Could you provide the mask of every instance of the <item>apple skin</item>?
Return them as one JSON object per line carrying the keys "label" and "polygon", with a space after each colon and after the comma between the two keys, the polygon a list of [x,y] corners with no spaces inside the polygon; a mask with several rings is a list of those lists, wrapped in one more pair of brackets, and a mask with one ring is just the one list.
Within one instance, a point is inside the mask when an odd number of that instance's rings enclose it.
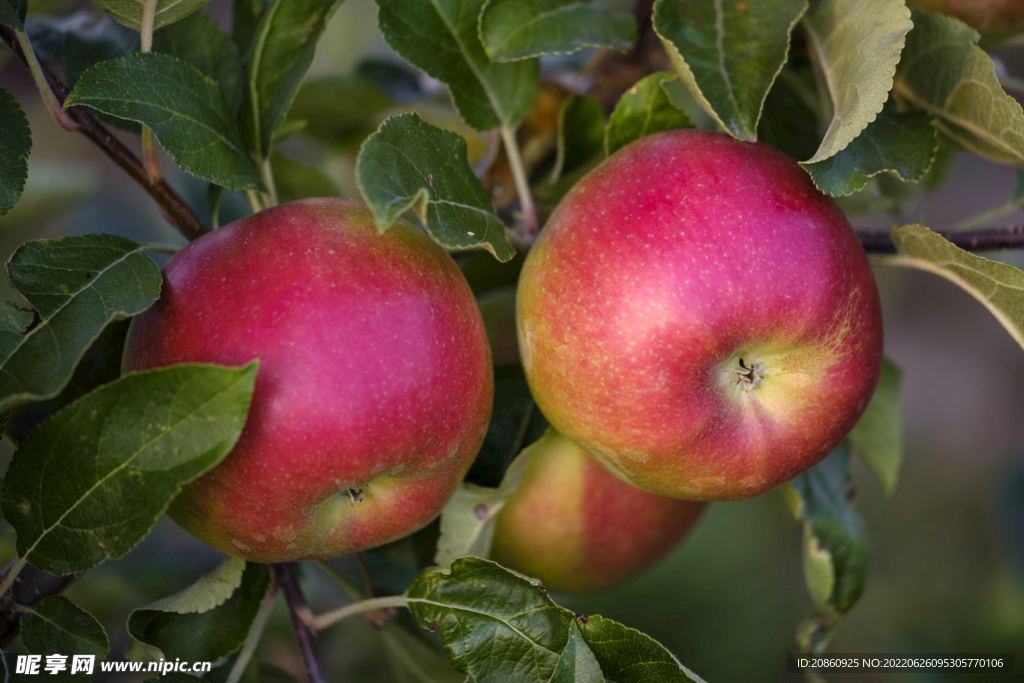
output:
{"label": "apple skin", "polygon": [[939,13],[959,19],[984,35],[998,36],[1008,34],[1024,28],[1024,3],[1019,0],[907,0],[908,7],[917,6],[931,12]]}
{"label": "apple skin", "polygon": [[764,144],[740,142],[720,133],[688,130],[652,134],[622,149],[581,180],[563,199],[528,255],[518,286],[517,309],[519,345],[529,385],[541,411],[557,430],[580,445],[623,480],[653,493],[697,500],[737,500],[759,495],[803,472],[824,458],[852,429],[871,398],[882,364],[882,317],[877,290],[866,256],[843,214],[794,161]]}
{"label": "apple skin", "polygon": [[609,473],[581,448],[553,430],[549,430],[532,448],[520,486],[498,514],[491,557],[502,565],[540,580],[547,589],[562,593],[583,594],[606,590],[641,573],[667,554],[689,532],[705,507],[705,503],[670,498],[643,491],[621,481]]}
{"label": "apple skin", "polygon": [[168,512],[181,526],[218,550],[250,561],[274,562],[323,558],[373,547],[412,533],[434,519],[460,483],[485,437],[494,386],[487,339],[471,290],[451,257],[414,226],[401,220],[382,235],[377,232],[369,209],[357,202],[334,199],[310,199],[268,209],[207,234],[177,253],[165,266],[163,291],[157,304],[133,320],[126,344],[124,369],[134,372],[189,361],[235,366],[261,359],[248,420],[237,444],[220,465],[185,487]]}

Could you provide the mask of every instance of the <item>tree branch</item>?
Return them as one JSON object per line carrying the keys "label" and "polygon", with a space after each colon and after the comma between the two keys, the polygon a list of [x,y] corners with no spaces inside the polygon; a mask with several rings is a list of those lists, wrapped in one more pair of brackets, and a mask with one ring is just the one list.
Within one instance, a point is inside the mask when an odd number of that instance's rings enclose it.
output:
{"label": "tree branch", "polygon": [[311,612],[299,585],[295,563],[281,563],[272,566],[277,582],[283,593],[288,606],[302,659],[310,683],[326,683],[314,650],[311,630],[307,624],[311,618]]}
{"label": "tree branch", "polygon": [[[964,231],[935,231],[940,235],[959,248],[972,252],[1024,248],[1024,225],[1013,227],[995,227]],[[875,230],[859,229],[855,231],[866,252],[879,254],[896,253],[890,230]]]}
{"label": "tree branch", "polygon": [[[85,109],[79,106],[73,106],[65,110],[69,119],[78,125],[77,131],[90,139],[98,146],[134,180],[148,192],[161,208],[169,221],[189,240],[194,240],[209,231],[187,203],[162,179],[153,181],[142,162]],[[67,88],[46,65],[41,63],[41,69],[52,92],[62,106],[69,92]],[[28,61],[20,43],[14,33],[8,27],[0,26],[0,37],[24,65],[28,66]]]}

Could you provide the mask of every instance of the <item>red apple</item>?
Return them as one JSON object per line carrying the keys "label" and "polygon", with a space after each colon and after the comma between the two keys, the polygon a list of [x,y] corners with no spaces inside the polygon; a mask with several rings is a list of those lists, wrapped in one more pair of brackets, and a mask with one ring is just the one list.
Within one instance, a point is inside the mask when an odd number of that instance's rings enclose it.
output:
{"label": "red apple", "polygon": [[491,558],[505,566],[538,579],[550,590],[569,593],[590,593],[608,589],[639,574],[667,554],[691,528],[701,513],[704,503],[674,499],[646,492],[620,481],[592,459],[578,446],[551,429],[545,436],[533,445],[521,484],[498,514]]}
{"label": "red apple", "polygon": [[328,557],[379,545],[411,533],[434,519],[463,478],[482,441],[489,419],[494,386],[487,339],[471,290],[450,255],[412,225],[401,220],[381,236],[368,209],[353,201],[315,198],[269,209],[207,234],[176,254],[164,268],[164,286],[159,303],[133,320],[126,345],[125,368],[134,371],[187,362],[239,365],[258,357],[260,365],[248,420],[238,443],[221,464],[185,488],[168,513],[187,530],[220,551],[252,561],[271,562]]}
{"label": "red apple", "polygon": [[944,14],[961,20],[986,35],[1001,35],[1024,29],[1024,2],[1020,0],[908,0],[906,5],[921,7],[929,11]]}
{"label": "red apple", "polygon": [[530,252],[520,278],[517,301],[519,343],[529,384],[540,409],[552,424],[624,480],[654,493],[698,500],[741,499],[761,494],[817,464],[848,434],[869,402],[881,369],[882,325],[878,294],[867,259],[852,229],[833,201],[815,188],[808,174],[785,155],[765,145],[737,141],[722,134],[687,129],[648,136],[619,151],[579,182],[563,199]]}

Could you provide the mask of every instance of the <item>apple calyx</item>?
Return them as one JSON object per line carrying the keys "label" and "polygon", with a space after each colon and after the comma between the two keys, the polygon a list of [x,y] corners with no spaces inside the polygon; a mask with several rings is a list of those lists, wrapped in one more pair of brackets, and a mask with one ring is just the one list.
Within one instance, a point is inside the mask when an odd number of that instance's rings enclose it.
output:
{"label": "apple calyx", "polygon": [[739,370],[735,369],[726,369],[727,373],[736,375],[736,384],[741,385],[747,392],[758,386],[763,378],[763,364],[758,361],[746,365],[743,356],[738,359]]}

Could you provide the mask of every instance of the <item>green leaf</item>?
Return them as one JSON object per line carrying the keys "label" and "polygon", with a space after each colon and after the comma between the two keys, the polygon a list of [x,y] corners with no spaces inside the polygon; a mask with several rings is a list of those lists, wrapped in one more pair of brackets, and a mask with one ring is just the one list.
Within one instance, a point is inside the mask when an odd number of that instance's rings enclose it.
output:
{"label": "green leaf", "polygon": [[908,33],[914,25],[903,0],[823,0],[814,6],[805,19],[806,32],[821,76],[827,86],[832,105],[833,116],[819,148],[807,163],[816,163],[833,156],[845,148],[871,123],[882,110],[893,84],[893,77]]}
{"label": "green leaf", "polygon": [[371,57],[360,61],[356,68],[356,75],[377,88],[396,103],[410,103],[423,99],[425,95],[419,84],[417,73],[406,64]]}
{"label": "green leaf", "polygon": [[237,558],[228,558],[217,569],[203,576],[191,586],[177,594],[132,612],[128,620],[128,633],[136,640],[159,650],[166,660],[178,658],[194,661],[214,661],[230,654],[242,646],[270,586],[270,573],[267,565],[247,563]]}
{"label": "green leaf", "polygon": [[84,571],[110,558],[120,558],[145,537],[183,485],[215,466],[231,450],[244,425],[258,365],[254,362],[240,369],[203,365],[180,365],[126,376],[105,385],[51,416],[33,431],[15,454],[4,481],[2,504],[6,518],[16,530],[18,556],[43,570],[60,575]]}
{"label": "green leaf", "polygon": [[[409,672],[409,679],[397,678],[396,680],[420,681],[424,683],[466,683],[466,677],[458,673],[450,664],[442,652],[428,644],[428,641],[393,622],[391,622],[378,631],[383,641],[392,666],[400,667]],[[261,679],[258,683],[273,683]]]}
{"label": "green leaf", "polygon": [[525,59],[510,63],[491,62],[485,51],[478,32],[478,19],[487,0],[377,0],[379,27],[388,45],[407,61],[446,85],[461,117],[472,128],[482,131],[501,126],[513,128],[532,105],[538,88],[539,59]]}
{"label": "green leaf", "polygon": [[892,235],[898,256],[877,258],[879,264],[909,267],[933,273],[958,285],[984,305],[1006,329],[1017,343],[1024,347],[1024,272],[1011,265],[987,259],[960,249],[924,226],[915,224],[893,228]]}
{"label": "green leaf", "polygon": [[603,142],[605,134],[605,115],[600,103],[583,95],[573,94],[562,106],[558,118],[556,162],[547,182],[554,184],[561,178],[582,168],[590,161],[600,155],[603,150]]}
{"label": "green leaf", "polygon": [[871,558],[870,542],[862,519],[851,504],[849,493],[848,452],[845,443],[815,467],[794,479],[786,485],[799,518],[805,522],[805,544],[812,546],[804,555],[820,565],[826,555],[833,569],[831,591],[826,594],[820,587],[825,584],[820,574],[820,567],[812,567],[806,572],[812,596],[821,602],[817,606],[819,611],[843,615],[856,603],[863,591]]}
{"label": "green leaf", "polygon": [[247,55],[250,51],[252,42],[255,36],[262,18],[267,8],[267,0],[232,0],[232,13],[231,28],[232,38],[236,45],[240,54]]}
{"label": "green leaf", "polygon": [[[16,205],[22,194],[28,174],[28,157],[32,144],[31,134],[27,118],[13,95],[0,87],[0,215],[6,214]],[[5,0],[0,0],[1,8]]]}
{"label": "green leaf", "polygon": [[358,144],[376,128],[383,112],[394,107],[395,103],[390,97],[372,83],[357,74],[332,74],[306,81],[299,90],[289,114],[289,121],[302,120],[306,122],[304,131],[318,140],[334,145]]}
{"label": "green leaf", "polygon": [[474,556],[487,559],[490,555],[497,517],[507,501],[518,489],[535,443],[523,450],[509,466],[498,488],[484,487],[469,483],[462,483],[442,511],[440,519],[440,535],[434,560],[439,567],[446,568],[457,558],[465,556]]}
{"label": "green leaf", "polygon": [[759,0],[751,2],[723,2],[719,0],[694,0],[684,3],[677,0],[657,0],[654,6],[653,25],[682,80],[700,104],[728,133],[741,140],[755,141],[758,122],[767,93],[787,59],[791,31],[807,8],[807,0]]}
{"label": "green leaf", "polygon": [[813,155],[818,146],[817,132],[819,128],[818,103],[817,98],[809,69],[800,72],[790,69],[784,69],[768,94],[760,121],[758,133],[760,141],[782,151],[795,160],[803,160]]}
{"label": "green leaf", "polygon": [[835,196],[849,195],[864,188],[869,178],[880,173],[888,173],[904,181],[917,182],[923,178],[931,166],[938,149],[938,140],[933,118],[929,114],[915,113],[901,114],[885,110],[846,147],[834,155],[817,162],[801,162],[802,166],[809,172],[818,188],[828,194]]}
{"label": "green leaf", "polygon": [[487,55],[492,59],[500,61],[515,60],[549,54],[568,54],[587,47],[601,47],[627,51],[637,42],[636,20],[631,14],[613,12],[599,2],[581,2],[577,0],[487,0],[480,17],[480,32]]}
{"label": "green leaf", "polygon": [[408,590],[409,608],[418,624],[432,630],[440,627],[443,648],[452,665],[475,681],[548,681],[553,674],[568,640],[569,624],[574,618],[571,612],[556,605],[539,585],[492,562],[476,558],[458,558],[447,571],[432,566],[420,573]]}
{"label": "green leaf", "polygon": [[978,33],[957,20],[915,9],[913,13],[914,30],[910,32],[895,81],[894,92],[912,105],[938,118],[939,129],[962,147],[998,162],[1020,166],[1024,165],[1024,111],[1019,103],[1002,90],[991,58],[977,45]]}
{"label": "green leaf", "polygon": [[65,102],[65,106],[86,105],[110,115],[140,122],[150,127],[164,148],[179,167],[197,177],[235,190],[260,189],[259,176],[252,160],[240,144],[234,117],[217,83],[205,76],[193,66],[166,54],[139,53],[95,65],[85,72]]}
{"label": "green leaf", "polygon": [[210,16],[204,12],[196,12],[181,21],[157,31],[153,37],[153,50],[173,56],[195,67],[205,76],[217,82],[230,111],[237,112],[241,104],[243,93],[243,69],[237,46]]}
{"label": "green leaf", "polygon": [[604,141],[605,152],[609,156],[619,149],[642,137],[667,130],[693,127],[693,123],[685,112],[673,105],[662,83],[675,80],[676,75],[668,72],[656,72],[645,77],[632,86],[619,100],[610,118],[605,132]]}
{"label": "green leaf", "polygon": [[[138,31],[141,27],[143,12],[146,0],[94,0],[92,1],[120,23]],[[157,0],[153,29],[157,29],[178,21],[206,5],[211,0]]]}
{"label": "green leaf", "polygon": [[0,411],[28,402],[54,397],[66,386],[79,360],[108,323],[143,312],[160,296],[161,276],[156,265],[145,253],[148,247],[117,236],[105,235],[68,236],[57,241],[45,240],[24,243],[14,254],[8,266],[11,283],[37,311],[41,320],[26,334],[20,334],[26,327],[25,314],[8,302],[0,303],[0,369]]}
{"label": "green leaf", "polygon": [[606,679],[618,683],[705,683],[702,679],[681,664],[664,646],[641,632],[600,616],[580,620],[579,626],[585,640],[600,665]]}
{"label": "green leaf", "polygon": [[24,23],[26,15],[28,0],[0,0],[0,23],[11,27],[20,31],[24,31],[25,27]]}
{"label": "green leaf", "polygon": [[340,193],[333,181],[322,171],[314,166],[308,165],[281,153],[275,148],[271,153],[271,166],[279,201],[283,203],[313,197],[337,197]]}
{"label": "green leaf", "polygon": [[890,495],[894,492],[903,458],[900,397],[902,372],[891,360],[885,358],[879,381],[871,401],[857,424],[849,435],[849,441],[854,452],[861,456],[880,480],[886,493]]}
{"label": "green leaf", "polygon": [[26,607],[21,629],[22,641],[28,651],[33,654],[92,655],[102,660],[111,652],[108,637],[102,625],[90,614],[63,596],[55,595],[46,598],[31,607]]}
{"label": "green leaf", "polygon": [[407,210],[412,209],[434,240],[449,250],[461,250],[484,247],[502,262],[511,259],[516,253],[505,237],[503,225],[494,213],[488,192],[468,165],[466,140],[457,134],[432,126],[415,114],[402,114],[388,119],[364,143],[357,158],[356,176],[361,194],[373,212],[378,229],[383,232]]}
{"label": "green leaf", "polygon": [[269,153],[273,134],[284,120],[293,99],[314,58],[317,45],[328,18],[341,0],[275,0],[264,12],[252,41],[246,80],[248,97],[242,111],[243,140],[257,158],[266,158]]}
{"label": "green leaf", "polygon": [[560,656],[550,683],[604,683],[605,679],[600,666],[589,647],[584,640],[576,620],[570,623],[569,641]]}

